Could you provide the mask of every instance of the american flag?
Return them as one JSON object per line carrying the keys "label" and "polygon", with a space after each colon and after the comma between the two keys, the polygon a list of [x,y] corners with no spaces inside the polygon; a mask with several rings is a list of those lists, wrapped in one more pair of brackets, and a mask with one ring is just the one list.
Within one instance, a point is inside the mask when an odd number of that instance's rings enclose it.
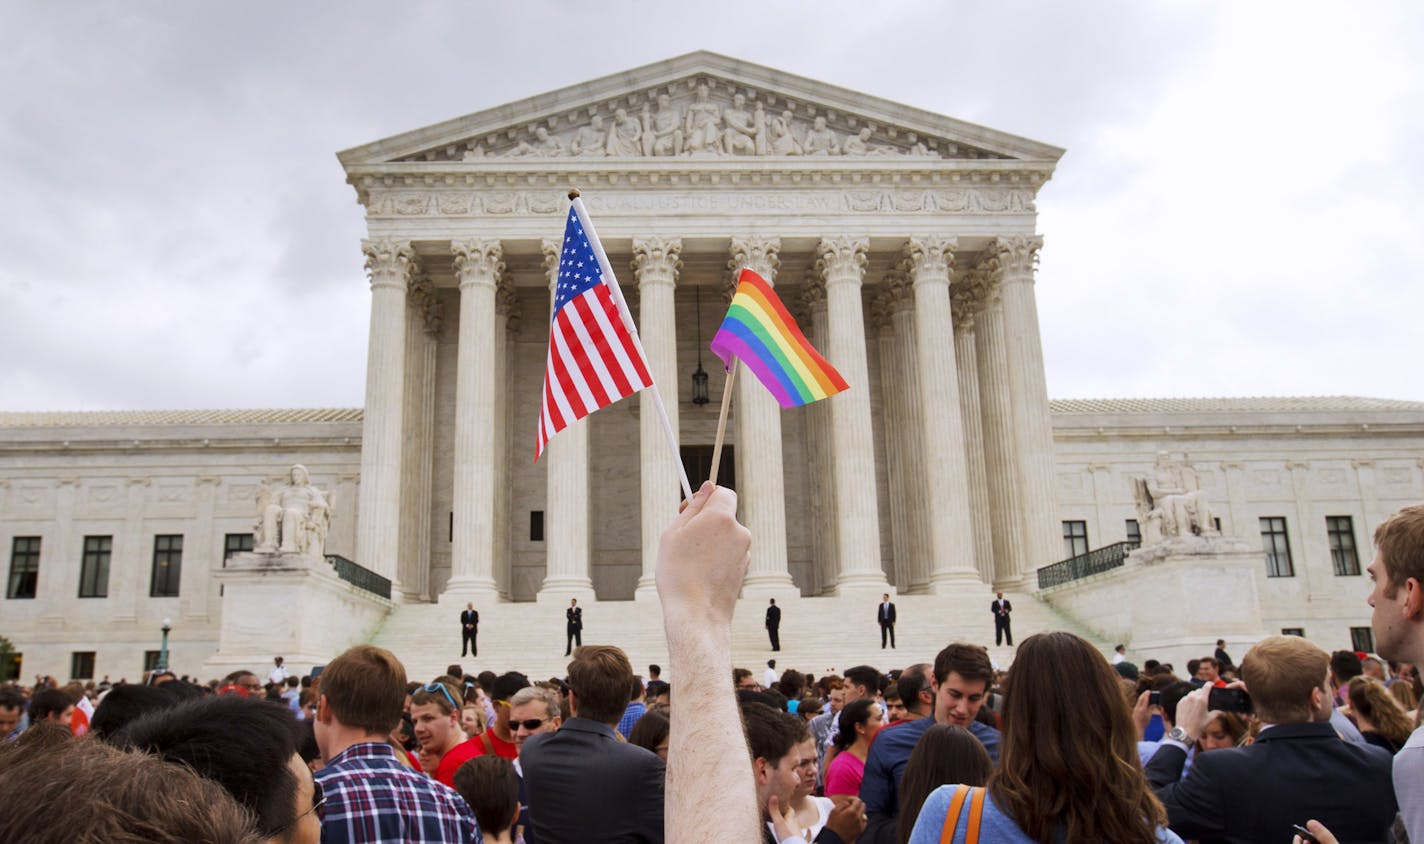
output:
{"label": "american flag", "polygon": [[601,246],[574,206],[569,212],[558,273],[540,417],[536,440],[536,462],[551,437],[573,422],[653,384],[645,356],[630,319],[624,319],[621,294],[612,288],[617,284],[610,271],[605,279]]}

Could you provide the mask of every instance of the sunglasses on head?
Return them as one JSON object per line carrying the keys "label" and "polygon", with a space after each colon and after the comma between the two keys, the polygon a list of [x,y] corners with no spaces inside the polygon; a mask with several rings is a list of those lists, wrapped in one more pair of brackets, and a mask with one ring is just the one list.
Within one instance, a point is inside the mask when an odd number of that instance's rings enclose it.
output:
{"label": "sunglasses on head", "polygon": [[443,683],[433,682],[421,687],[421,690],[427,693],[441,692],[450,705],[452,711],[458,711],[462,708],[455,700],[447,687]]}

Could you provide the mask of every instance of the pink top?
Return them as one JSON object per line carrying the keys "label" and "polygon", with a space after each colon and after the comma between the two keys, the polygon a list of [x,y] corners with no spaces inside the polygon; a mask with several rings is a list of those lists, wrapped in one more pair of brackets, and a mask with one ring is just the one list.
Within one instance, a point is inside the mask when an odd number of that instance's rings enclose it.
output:
{"label": "pink top", "polygon": [[836,755],[826,773],[824,793],[828,796],[846,794],[858,796],[864,772],[865,762],[848,751],[842,751]]}

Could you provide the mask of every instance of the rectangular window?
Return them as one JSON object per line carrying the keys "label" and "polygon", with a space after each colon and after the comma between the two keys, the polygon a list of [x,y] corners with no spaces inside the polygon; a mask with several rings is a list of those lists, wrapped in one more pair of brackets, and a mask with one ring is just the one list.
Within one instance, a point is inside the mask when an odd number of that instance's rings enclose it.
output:
{"label": "rectangular window", "polygon": [[1374,644],[1374,636],[1372,627],[1368,626],[1362,627],[1350,627],[1350,633],[1352,645],[1352,649],[1358,652],[1373,653],[1375,649]]}
{"label": "rectangular window", "polygon": [[158,650],[145,650],[143,673],[154,671],[158,666],[161,652]]}
{"label": "rectangular window", "polygon": [[36,598],[41,537],[17,537],[12,539],[12,552],[7,592],[7,597],[11,599],[31,599]]}
{"label": "rectangular window", "polygon": [[530,511],[530,542],[540,542],[544,541],[544,511],[536,511]]}
{"label": "rectangular window", "polygon": [[1286,636],[1291,636],[1304,637],[1304,628],[1298,627],[1281,628],[1281,635]]}
{"label": "rectangular window", "polygon": [[1062,521],[1064,545],[1066,559],[1086,554],[1089,550],[1086,521]]}
{"label": "rectangular window", "polygon": [[225,565],[227,560],[236,553],[251,552],[254,547],[254,535],[250,533],[239,533],[237,534],[226,534],[224,540],[223,560]]}
{"label": "rectangular window", "polygon": [[85,536],[84,542],[78,598],[103,598],[107,596],[112,546],[112,536]]}
{"label": "rectangular window", "polygon": [[183,539],[183,535],[157,535],[155,539],[151,580],[150,597],[177,597],[179,593]]}
{"label": "rectangular window", "polygon": [[1135,519],[1126,519],[1126,541],[1141,544],[1141,535],[1139,522]]}
{"label": "rectangular window", "polygon": [[72,652],[70,680],[92,680],[95,672],[95,652]]}
{"label": "rectangular window", "polygon": [[1259,520],[1264,552],[1266,556],[1268,577],[1293,577],[1294,573],[1286,527],[1286,519],[1282,517],[1261,517]]}
{"label": "rectangular window", "polygon": [[19,680],[23,675],[23,653],[11,651],[6,658],[0,659],[0,682]]}
{"label": "rectangular window", "polygon": [[1335,576],[1357,576],[1361,574],[1353,529],[1352,516],[1326,516],[1326,522],[1328,538]]}

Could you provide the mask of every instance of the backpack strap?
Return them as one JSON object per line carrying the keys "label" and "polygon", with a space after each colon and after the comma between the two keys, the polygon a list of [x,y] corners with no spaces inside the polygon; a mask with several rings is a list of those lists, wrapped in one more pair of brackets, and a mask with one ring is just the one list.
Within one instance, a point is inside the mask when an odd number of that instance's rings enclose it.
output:
{"label": "backpack strap", "polygon": [[952,844],[955,832],[957,828],[960,812],[969,792],[956,786],[955,791],[945,817],[939,844]]}
{"label": "backpack strap", "polygon": [[971,798],[965,844],[979,844],[986,792],[986,788],[974,786],[971,790]]}
{"label": "backpack strap", "polygon": [[970,803],[969,808],[965,844],[979,844],[986,789],[981,787],[957,788],[946,815],[940,839],[940,844],[952,844],[961,812],[967,799]]}
{"label": "backpack strap", "polygon": [[496,755],[496,752],[493,746],[492,741],[489,735],[489,731],[488,729],[480,735],[485,754],[490,755]]}

